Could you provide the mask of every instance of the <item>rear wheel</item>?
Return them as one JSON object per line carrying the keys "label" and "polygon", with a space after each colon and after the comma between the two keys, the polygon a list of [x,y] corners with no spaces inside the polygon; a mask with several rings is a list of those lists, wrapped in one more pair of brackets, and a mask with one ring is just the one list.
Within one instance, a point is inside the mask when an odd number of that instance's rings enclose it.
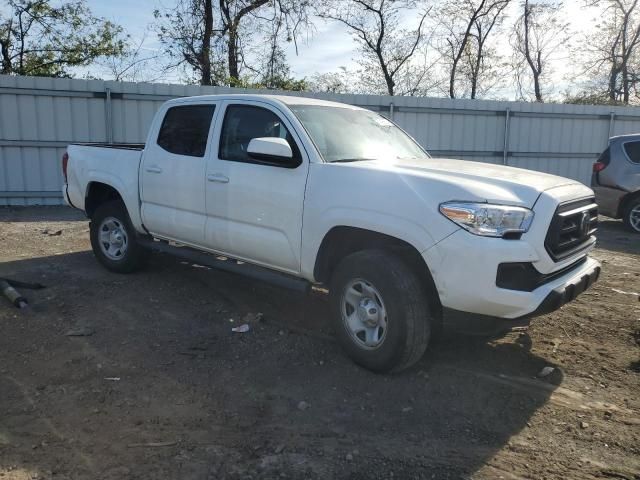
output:
{"label": "rear wheel", "polygon": [[333,275],[330,288],[330,298],[334,327],[338,340],[350,358],[360,365],[375,372],[399,371],[412,365],[422,357],[428,345],[432,322],[424,287],[416,274],[397,255],[379,250],[369,250],[351,254],[340,263]]}
{"label": "rear wheel", "polygon": [[631,231],[636,233],[640,233],[640,197],[637,197],[629,202],[625,209],[623,219],[625,226]]}
{"label": "rear wheel", "polygon": [[91,220],[90,229],[90,238],[93,251],[100,263],[110,270],[119,273],[130,273],[142,267],[148,254],[147,250],[138,244],[136,237],[136,232],[132,225],[125,207],[121,201],[112,201],[100,205],[96,210]]}

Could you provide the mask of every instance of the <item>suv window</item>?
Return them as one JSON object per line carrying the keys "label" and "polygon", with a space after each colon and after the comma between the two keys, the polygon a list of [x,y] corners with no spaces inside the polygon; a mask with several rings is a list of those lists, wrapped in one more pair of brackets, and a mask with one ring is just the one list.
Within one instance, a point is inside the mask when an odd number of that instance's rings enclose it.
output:
{"label": "suv window", "polygon": [[636,163],[640,163],[640,141],[635,141],[633,142],[628,142],[623,145],[626,153],[628,157],[632,162]]}
{"label": "suv window", "polygon": [[171,107],[166,113],[161,126],[157,142],[159,146],[170,153],[196,157],[203,157],[206,149],[208,135],[215,107],[214,105],[191,105]]}
{"label": "suv window", "polygon": [[290,133],[279,117],[272,112],[264,108],[245,105],[231,105],[227,107],[221,133],[219,152],[219,159],[243,162],[264,164],[265,162],[256,160],[249,157],[247,150],[249,143],[253,138],[268,137],[277,137],[286,139],[292,149],[293,157],[291,164],[281,164],[273,163],[273,165],[290,167],[299,165],[301,158],[300,152]]}

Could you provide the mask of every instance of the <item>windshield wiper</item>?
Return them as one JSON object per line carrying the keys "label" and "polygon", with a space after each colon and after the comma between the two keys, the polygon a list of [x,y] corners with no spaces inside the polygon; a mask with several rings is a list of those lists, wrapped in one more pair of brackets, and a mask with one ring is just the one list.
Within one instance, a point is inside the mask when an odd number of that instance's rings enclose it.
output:
{"label": "windshield wiper", "polygon": [[346,159],[341,159],[333,160],[329,163],[347,163],[361,161],[368,161],[377,160],[374,158],[344,158]]}

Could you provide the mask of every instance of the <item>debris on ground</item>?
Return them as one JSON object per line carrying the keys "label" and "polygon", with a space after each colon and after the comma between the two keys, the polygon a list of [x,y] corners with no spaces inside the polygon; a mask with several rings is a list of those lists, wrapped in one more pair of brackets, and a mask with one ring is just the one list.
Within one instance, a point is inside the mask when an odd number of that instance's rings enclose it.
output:
{"label": "debris on ground", "polygon": [[231,331],[237,333],[245,333],[249,332],[250,328],[250,326],[249,325],[245,323],[237,327],[232,328]]}
{"label": "debris on ground", "polygon": [[555,368],[550,366],[545,366],[537,375],[538,378],[544,378],[552,374],[555,370]]}
{"label": "debris on ground", "polygon": [[298,410],[303,411],[305,411],[310,408],[310,404],[307,402],[303,400],[304,401],[300,401],[297,406]]}
{"label": "debris on ground", "polygon": [[25,297],[24,297],[16,290],[10,285],[8,281],[2,279],[0,282],[0,290],[5,297],[11,302],[11,304],[18,308],[23,309],[27,307],[28,303]]}
{"label": "debris on ground", "polygon": [[137,443],[132,443],[127,445],[128,448],[139,448],[144,447],[148,448],[163,447],[167,447],[174,446],[178,443],[174,441],[169,441],[165,442],[159,442]]}
{"label": "debris on ground", "polygon": [[27,299],[18,292],[15,288],[23,288],[35,290],[46,288],[42,284],[38,283],[25,282],[13,280],[6,278],[0,278],[0,292],[16,307],[22,309],[29,307]]}
{"label": "debris on ground", "polygon": [[93,327],[84,326],[82,327],[72,328],[65,333],[65,336],[80,337],[90,336],[94,334],[95,333],[95,329],[91,328]]}
{"label": "debris on ground", "polygon": [[194,263],[192,266],[193,268],[200,269],[211,270],[211,267],[206,266]]}
{"label": "debris on ground", "polygon": [[627,295],[635,296],[640,297],[640,293],[634,292],[630,292],[626,291],[616,288],[611,288],[611,290],[617,293]]}

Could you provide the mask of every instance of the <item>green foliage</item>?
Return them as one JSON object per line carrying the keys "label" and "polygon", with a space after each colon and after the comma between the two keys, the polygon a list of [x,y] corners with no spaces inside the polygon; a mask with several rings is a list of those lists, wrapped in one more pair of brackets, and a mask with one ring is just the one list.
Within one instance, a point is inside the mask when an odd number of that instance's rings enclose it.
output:
{"label": "green foliage", "polygon": [[584,90],[576,93],[566,93],[563,99],[562,103],[580,105],[597,105],[620,106],[625,105],[624,102],[610,99],[606,91],[597,92]]}
{"label": "green foliage", "polygon": [[69,2],[55,7],[50,0],[8,0],[9,12],[4,16],[0,14],[0,73],[6,74],[61,77],[70,77],[69,68],[88,65],[98,58],[121,55],[126,45],[126,38],[121,27],[101,18],[92,15],[84,0]]}
{"label": "green foliage", "polygon": [[226,83],[231,87],[252,89],[269,89],[291,91],[308,91],[308,84],[306,79],[295,79],[290,77],[286,78],[277,78],[273,81],[269,83],[265,83],[264,81],[254,81],[247,77],[236,79],[230,77],[226,79]]}

